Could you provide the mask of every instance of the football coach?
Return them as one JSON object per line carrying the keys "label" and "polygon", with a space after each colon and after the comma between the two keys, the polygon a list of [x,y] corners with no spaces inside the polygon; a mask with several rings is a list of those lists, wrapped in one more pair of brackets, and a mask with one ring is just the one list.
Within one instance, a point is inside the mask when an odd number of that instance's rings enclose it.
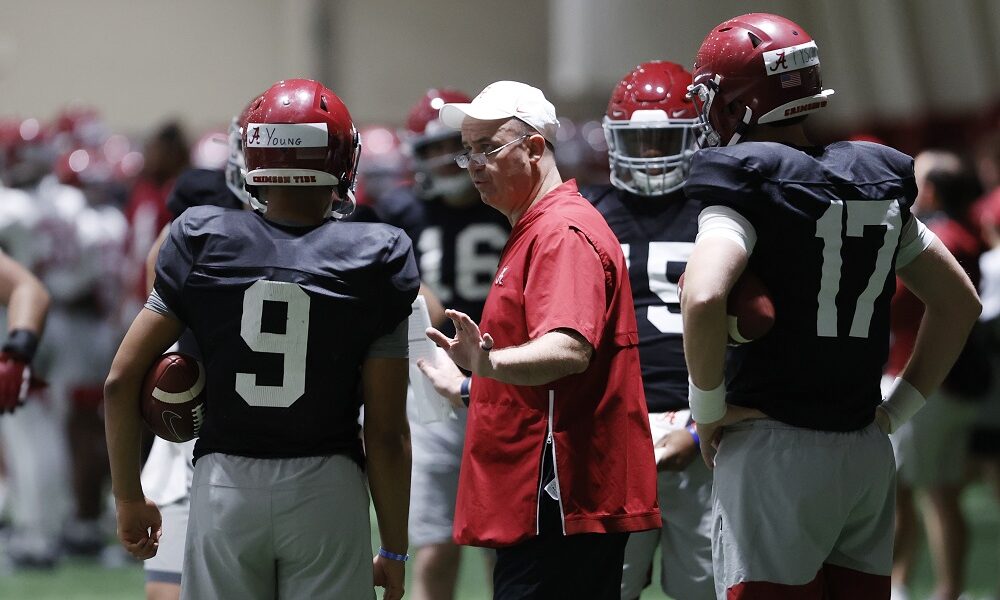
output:
{"label": "football coach", "polygon": [[459,166],[467,170],[483,201],[507,216],[513,226],[478,325],[462,312],[447,310],[457,330],[453,339],[432,328],[426,334],[460,366],[473,374],[468,380],[456,369],[420,363],[437,388],[451,390],[468,401],[469,409],[453,532],[457,543],[497,548],[494,599],[560,598],[619,599],[624,549],[629,532],[661,527],[656,495],[656,475],[639,363],[637,327],[626,262],[616,238],[601,215],[578,192],[575,180],[563,182],[553,157],[558,123],[554,108],[539,89],[514,81],[498,81],[486,87],[471,103],[444,104],[440,114],[445,124],[460,130],[465,153],[455,157]]}

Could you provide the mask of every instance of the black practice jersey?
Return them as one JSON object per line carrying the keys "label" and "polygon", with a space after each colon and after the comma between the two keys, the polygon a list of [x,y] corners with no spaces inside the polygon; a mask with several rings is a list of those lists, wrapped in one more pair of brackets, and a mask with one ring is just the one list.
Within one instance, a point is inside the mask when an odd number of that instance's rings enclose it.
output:
{"label": "black practice jersey", "polygon": [[[409,188],[398,188],[381,199],[378,212],[383,221],[403,229],[414,241],[414,248],[422,281],[431,289],[445,307],[467,313],[475,322],[479,322],[486,297],[495,276],[500,254],[507,240],[510,230],[509,220],[498,211],[478,201],[463,207],[455,207],[437,199],[424,200],[417,198]],[[453,335],[453,326],[449,319],[441,329],[446,335]]]}
{"label": "black practice jersey", "polygon": [[638,196],[608,185],[585,188],[580,191],[602,214],[620,242],[627,261],[639,333],[639,348],[643,382],[649,412],[662,412],[688,409],[688,374],[683,352],[682,326],[677,283],[686,266],[697,231],[697,220],[701,207],[700,202],[687,200],[680,191],[663,197],[649,198]]}
{"label": "black practice jersey", "polygon": [[399,229],[382,224],[327,222],[310,228],[276,225],[254,212],[205,206],[190,208],[174,222],[159,255],[155,289],[169,308],[192,330],[201,349],[207,377],[205,418],[195,450],[195,458],[213,452],[255,457],[288,457],[359,453],[358,388],[361,365],[373,340],[389,333],[408,316],[420,284],[409,238]]}
{"label": "black practice jersey", "polygon": [[730,353],[728,399],[733,404],[758,408],[774,418],[798,426],[823,430],[844,431],[859,429],[872,422],[875,408],[881,400],[879,382],[887,357],[889,338],[889,303],[895,287],[895,263],[903,226],[913,226],[910,210],[916,191],[911,157],[887,147],[873,143],[845,142],[805,149],[769,142],[744,142],[731,147],[702,150],[694,155],[685,194],[706,204],[730,207],[748,220],[756,230],[757,241],[747,266],[769,287],[776,309],[776,324],[767,335]]}
{"label": "black practice jersey", "polygon": [[167,208],[174,219],[181,215],[186,209],[193,206],[210,205],[226,208],[241,208],[242,203],[229,189],[226,184],[224,171],[192,168],[184,171],[177,179],[166,201]]}

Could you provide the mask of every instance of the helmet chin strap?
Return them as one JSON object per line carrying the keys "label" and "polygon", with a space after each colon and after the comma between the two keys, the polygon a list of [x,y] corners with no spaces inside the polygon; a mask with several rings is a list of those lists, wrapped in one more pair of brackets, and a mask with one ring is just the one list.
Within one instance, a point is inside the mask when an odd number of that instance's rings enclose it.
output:
{"label": "helmet chin strap", "polygon": [[752,111],[747,105],[742,121],[737,126],[732,136],[726,145],[731,146],[739,142],[739,141],[749,128],[749,124],[752,117]]}
{"label": "helmet chin strap", "polygon": [[357,204],[353,190],[348,190],[346,199],[340,199],[336,192],[332,192],[333,201],[330,207],[330,211],[327,216],[339,220],[341,220],[353,214]]}

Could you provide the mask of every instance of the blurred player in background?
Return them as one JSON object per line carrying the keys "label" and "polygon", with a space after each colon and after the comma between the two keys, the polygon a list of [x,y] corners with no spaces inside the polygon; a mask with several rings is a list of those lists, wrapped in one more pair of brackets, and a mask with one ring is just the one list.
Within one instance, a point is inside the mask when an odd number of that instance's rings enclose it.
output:
{"label": "blurred player in background", "polygon": [[[56,162],[55,177],[63,184],[79,189],[87,199],[87,208],[77,217],[80,245],[86,252],[79,269],[89,274],[93,287],[87,302],[89,310],[79,312],[93,334],[94,345],[90,349],[101,369],[109,368],[115,346],[123,333],[117,311],[123,290],[120,270],[123,258],[127,224],[118,204],[122,193],[121,182],[117,180],[114,165],[108,158],[107,146],[115,143],[95,111],[74,111],[67,109],[55,121],[62,126],[55,142],[67,149]],[[95,556],[103,551],[112,532],[103,519],[107,503],[106,488],[109,473],[101,410],[103,394],[99,371],[72,386],[67,426],[72,468],[71,480],[75,502],[75,512],[63,532],[63,546],[69,554]],[[117,561],[115,550],[104,558],[109,565]]]}
{"label": "blurred player in background", "polygon": [[[981,234],[989,249],[982,256],[980,261],[983,313],[981,318],[989,345],[989,356],[996,374],[1000,368],[1000,130],[994,130],[977,146],[975,159],[977,173],[984,195],[976,203],[973,209],[973,215],[980,227]],[[971,448],[975,463],[979,471],[992,488],[996,498],[1000,498],[1000,386],[996,380],[975,421],[972,436]],[[1000,577],[997,577],[996,597],[1000,599]],[[995,551],[994,555],[1000,558],[1000,551]],[[995,561],[993,567],[1000,567]]]}
{"label": "blurred player in background", "polygon": [[[905,600],[915,561],[919,533],[914,493],[923,491],[923,519],[936,580],[934,600],[957,600],[964,587],[965,558],[967,551],[967,527],[960,503],[960,496],[966,478],[972,426],[978,409],[978,402],[989,392],[992,366],[979,336],[974,334],[939,390],[929,398],[926,406],[892,436],[898,469],[893,578],[893,599]],[[954,153],[928,149],[915,157],[914,166],[917,191],[913,212],[955,257],[976,286],[980,282],[979,259],[985,249],[977,226],[970,220],[969,211],[978,191],[973,177]],[[921,300],[899,281],[892,302],[891,330],[893,339],[885,374],[890,381],[901,373],[912,351],[924,311]]]}
{"label": "blurred player in background", "polygon": [[[440,305],[464,312],[478,321],[511,226],[504,216],[482,202],[469,176],[455,164],[454,158],[463,151],[460,132],[443,124],[439,118],[439,110],[446,102],[467,102],[471,99],[460,91],[443,88],[428,90],[410,110],[403,139],[414,168],[414,185],[398,188],[383,197],[375,207],[382,220],[403,229],[415,242],[415,251],[422,282],[422,291],[431,306]],[[462,407],[449,419],[426,424],[420,423],[415,407],[409,406],[413,453],[413,471],[411,488],[410,539],[416,551],[414,570],[414,597],[418,600],[450,600],[454,595],[462,549],[452,541],[452,530],[467,411]],[[454,328],[441,310],[432,310],[433,324],[453,335]]]}
{"label": "blurred player in background", "polygon": [[622,245],[628,264],[639,334],[639,347],[645,395],[657,458],[659,499],[663,529],[631,534],[626,548],[621,597],[625,600],[636,600],[650,581],[655,550],[661,548],[661,588],[672,597],[693,600],[714,598],[711,552],[711,473],[700,458],[697,438],[688,408],[688,376],[683,354],[682,328],[677,284],[694,244],[701,203],[686,200],[682,190],[697,137],[697,112],[686,94],[692,77],[682,66],[667,61],[651,61],[639,65],[614,88],[604,121],[612,185],[580,189],[601,213]]}
{"label": "blurred player in background", "polygon": [[126,323],[138,310],[146,299],[146,258],[157,237],[170,218],[166,205],[166,200],[177,176],[188,166],[190,157],[189,148],[184,131],[178,123],[168,122],[158,128],[144,146],[144,161],[141,172],[134,184],[125,207],[125,212],[129,226],[129,237],[126,251],[125,274],[126,295],[122,303],[122,318]]}
{"label": "blurred player in background", "polygon": [[[757,13],[733,18],[712,29],[697,52],[691,95],[698,107],[707,146],[694,155],[684,193],[704,203],[698,236],[686,270],[682,305],[685,354],[691,378],[689,396],[705,462],[713,467],[713,557],[717,598],[804,598],[883,599],[890,594],[895,467],[888,435],[914,414],[946,376],[981,309],[973,285],[948,250],[909,213],[916,191],[911,158],[884,146],[856,141],[814,146],[805,134],[803,118],[825,107],[833,90],[823,90],[816,43],[799,25],[776,15]],[[744,268],[753,271],[771,292],[777,316],[773,329],[765,336],[732,351],[729,377],[723,378],[727,336],[726,298]],[[895,281],[894,270],[927,307],[913,355],[883,403],[879,385],[889,343],[889,305]],[[769,416],[733,423],[735,412],[748,409]]]}
{"label": "blurred player in background", "polygon": [[[179,337],[185,324],[194,332],[206,366],[208,406],[195,449],[195,466],[182,584],[182,597],[371,597],[373,578],[391,600],[402,598],[410,469],[408,429],[405,416],[406,360],[406,320],[419,283],[408,239],[402,231],[387,226],[330,220],[331,209],[350,202],[361,142],[346,107],[333,92],[314,81],[294,79],[276,83],[252,104],[243,137],[252,204],[260,213],[200,207],[187,210],[174,224],[160,251],[153,294],[124,339],[106,384],[108,439],[121,542],[138,559],[156,554],[161,518],[155,504],[144,497],[139,478],[139,389],[149,365]],[[361,466],[364,456],[383,546],[371,564],[368,497]],[[363,450],[357,421],[359,385],[362,390],[367,418]]]}
{"label": "blurred player in background", "polygon": [[2,174],[5,184],[17,189],[4,190],[5,201],[0,206],[0,246],[41,280],[53,298],[46,338],[39,347],[36,364],[39,375],[50,382],[49,389],[12,418],[0,423],[6,459],[12,466],[13,530],[8,553],[15,566],[48,567],[54,565],[64,547],[71,552],[93,553],[101,549],[105,535],[97,523],[102,506],[99,490],[88,484],[105,462],[91,452],[73,453],[75,508],[70,506],[67,436],[67,421],[72,442],[85,440],[99,403],[101,371],[107,369],[117,340],[114,328],[108,326],[107,315],[115,290],[121,245],[125,232],[125,220],[115,208],[102,203],[98,195],[90,199],[80,188],[63,184],[54,172],[57,151],[53,129],[32,118],[19,122],[16,138],[6,142]]}

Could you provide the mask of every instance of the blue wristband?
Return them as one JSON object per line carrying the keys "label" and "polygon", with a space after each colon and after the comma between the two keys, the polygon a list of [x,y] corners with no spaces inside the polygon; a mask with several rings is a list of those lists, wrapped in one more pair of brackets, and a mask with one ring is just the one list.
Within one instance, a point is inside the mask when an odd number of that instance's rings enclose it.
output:
{"label": "blue wristband", "polygon": [[460,385],[460,397],[463,403],[468,408],[470,404],[470,395],[471,377],[465,377]]}
{"label": "blue wristband", "polygon": [[390,552],[381,547],[380,547],[378,551],[378,555],[385,558],[392,560],[403,562],[407,561],[410,558],[408,554],[398,554]]}
{"label": "blue wristband", "polygon": [[690,434],[696,446],[700,448],[700,439],[697,431],[695,422],[691,424],[687,426],[687,430]]}

